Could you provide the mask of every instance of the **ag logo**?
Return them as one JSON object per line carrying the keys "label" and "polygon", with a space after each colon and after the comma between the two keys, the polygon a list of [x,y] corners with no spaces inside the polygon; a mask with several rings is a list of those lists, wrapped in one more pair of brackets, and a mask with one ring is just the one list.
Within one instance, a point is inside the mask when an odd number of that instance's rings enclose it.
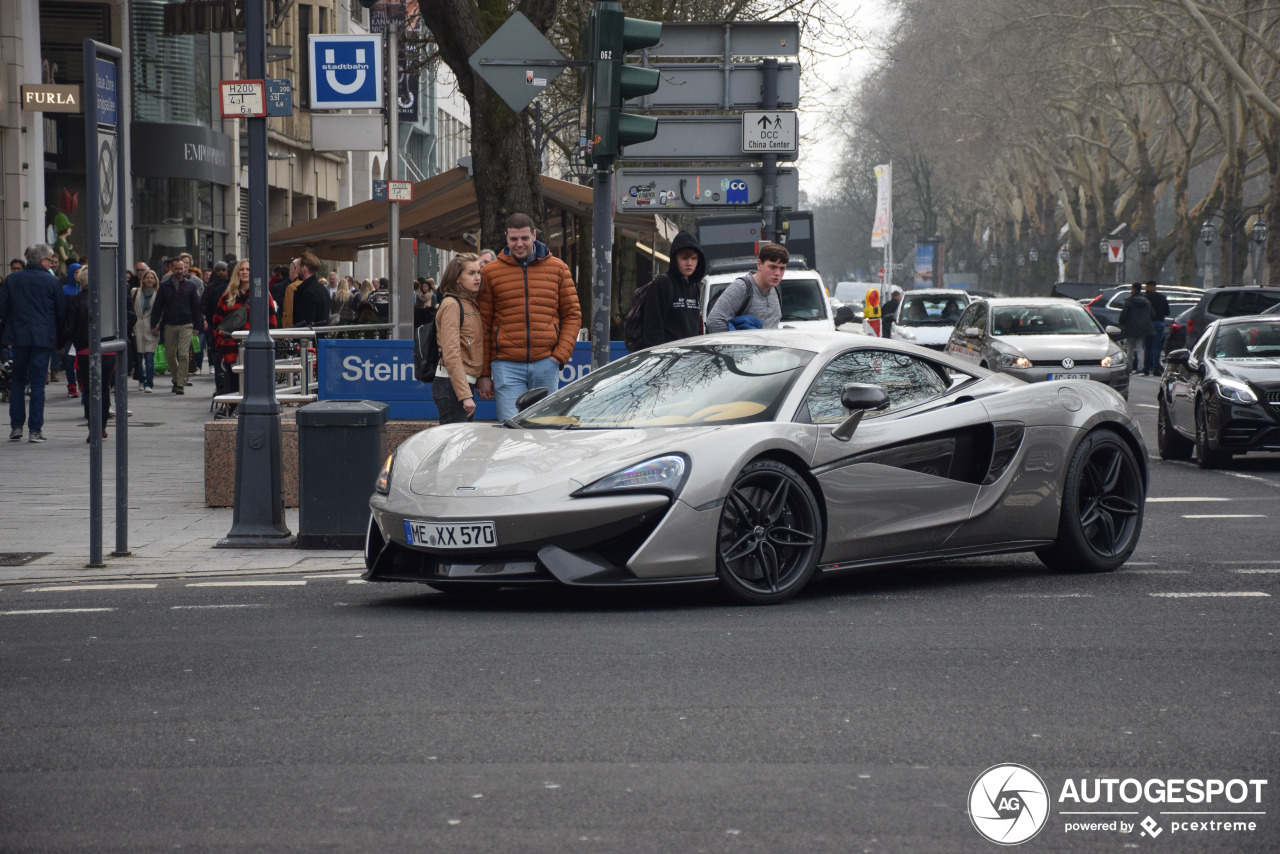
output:
{"label": "ag logo", "polygon": [[1049,796],[1044,782],[1035,772],[1024,766],[1016,764],[1000,764],[987,769],[975,781],[969,793],[969,813],[976,830],[988,840],[1003,845],[1019,844],[1033,838],[1046,823],[1049,812]]}

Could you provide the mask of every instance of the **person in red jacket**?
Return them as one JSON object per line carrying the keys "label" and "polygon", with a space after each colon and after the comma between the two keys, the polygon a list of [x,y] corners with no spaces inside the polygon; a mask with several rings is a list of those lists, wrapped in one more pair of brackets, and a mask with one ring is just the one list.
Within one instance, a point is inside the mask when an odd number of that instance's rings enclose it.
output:
{"label": "person in red jacket", "polygon": [[539,241],[532,220],[523,213],[512,214],[505,222],[507,245],[495,260],[482,268],[483,286],[479,296],[479,307],[486,335],[485,363],[476,386],[480,398],[496,397],[497,417],[500,423],[516,414],[515,400],[526,390],[542,386],[554,391],[558,388],[561,370],[571,358],[581,324],[581,309],[568,265],[551,254],[547,246]]}
{"label": "person in red jacket", "polygon": [[[222,387],[217,389],[215,393],[238,393],[240,389],[240,375],[232,370],[239,358],[240,342],[231,334],[237,331],[249,329],[250,292],[251,288],[249,260],[241,260],[235,266],[224,294],[217,302],[211,321],[215,357],[223,361],[225,368]],[[268,318],[271,329],[277,327],[275,301],[268,295],[269,311]]]}

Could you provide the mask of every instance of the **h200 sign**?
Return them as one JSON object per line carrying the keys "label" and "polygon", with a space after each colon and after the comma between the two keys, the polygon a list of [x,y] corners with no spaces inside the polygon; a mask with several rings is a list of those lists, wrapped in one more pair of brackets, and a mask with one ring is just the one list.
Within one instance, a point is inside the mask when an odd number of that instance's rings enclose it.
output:
{"label": "h200 sign", "polygon": [[98,178],[98,224],[99,244],[103,246],[113,246],[119,244],[119,215],[118,182],[118,157],[117,138],[115,133],[99,130],[98,137],[97,168]]}
{"label": "h200 sign", "polygon": [[221,107],[221,115],[225,118],[252,117],[264,117],[266,113],[265,80],[239,80],[237,81],[220,81]]}

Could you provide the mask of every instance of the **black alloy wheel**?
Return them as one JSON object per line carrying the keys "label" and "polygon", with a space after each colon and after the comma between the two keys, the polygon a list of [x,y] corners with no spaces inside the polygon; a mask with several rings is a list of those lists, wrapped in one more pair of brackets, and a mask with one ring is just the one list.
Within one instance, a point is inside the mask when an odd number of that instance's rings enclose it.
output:
{"label": "black alloy wheel", "polygon": [[735,480],[723,505],[717,536],[717,569],[723,592],[735,601],[751,604],[771,604],[781,602],[799,592],[813,575],[822,546],[822,521],[817,502],[808,484],[790,467],[772,460],[757,460],[747,465]]}
{"label": "black alloy wheel", "polygon": [[1198,466],[1203,469],[1211,469],[1224,467],[1230,462],[1231,456],[1230,452],[1213,448],[1210,443],[1207,419],[1207,414],[1202,401],[1198,401],[1195,408],[1196,439],[1195,444],[1196,457]]}
{"label": "black alloy wheel", "polygon": [[1157,443],[1160,457],[1165,460],[1186,460],[1190,459],[1195,444],[1181,435],[1172,425],[1167,404],[1162,396],[1158,401]]}
{"label": "black alloy wheel", "polygon": [[1129,445],[1116,433],[1107,429],[1098,429],[1086,436],[1073,456],[1065,477],[1058,538],[1054,545],[1036,552],[1037,556],[1050,567],[1064,572],[1101,572],[1115,570],[1128,559],[1136,547],[1142,527],[1145,496],[1145,487],[1138,461]]}

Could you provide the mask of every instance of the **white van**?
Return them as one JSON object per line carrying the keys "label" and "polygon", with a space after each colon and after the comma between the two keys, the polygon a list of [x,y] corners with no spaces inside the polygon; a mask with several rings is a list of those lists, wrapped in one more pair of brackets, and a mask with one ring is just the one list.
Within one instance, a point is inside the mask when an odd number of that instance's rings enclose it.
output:
{"label": "white van", "polygon": [[[813,270],[788,268],[778,288],[782,314],[778,328],[791,329],[808,329],[820,331],[834,331],[836,327],[834,315],[825,286],[819,273]],[[745,271],[706,274],[703,280],[701,291],[701,308],[704,325],[708,314],[711,301],[734,281],[746,273]]]}

